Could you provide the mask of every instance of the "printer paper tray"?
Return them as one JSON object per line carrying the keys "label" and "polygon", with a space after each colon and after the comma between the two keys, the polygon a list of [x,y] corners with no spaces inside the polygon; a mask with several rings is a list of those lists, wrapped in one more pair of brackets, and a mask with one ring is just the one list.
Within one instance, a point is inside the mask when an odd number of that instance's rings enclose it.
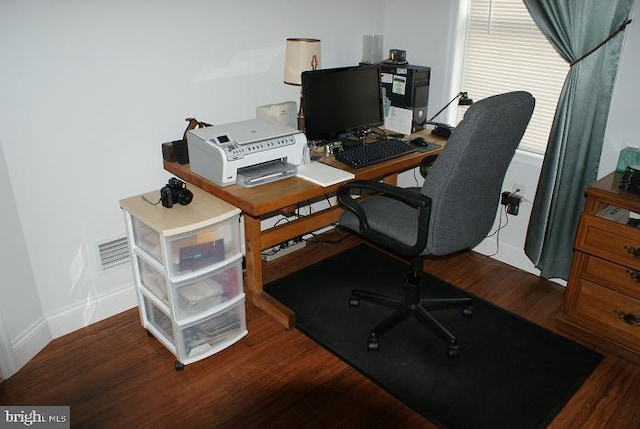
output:
{"label": "printer paper tray", "polygon": [[259,164],[238,169],[236,183],[244,187],[252,187],[297,175],[297,168],[295,165],[288,163],[283,159],[279,159]]}

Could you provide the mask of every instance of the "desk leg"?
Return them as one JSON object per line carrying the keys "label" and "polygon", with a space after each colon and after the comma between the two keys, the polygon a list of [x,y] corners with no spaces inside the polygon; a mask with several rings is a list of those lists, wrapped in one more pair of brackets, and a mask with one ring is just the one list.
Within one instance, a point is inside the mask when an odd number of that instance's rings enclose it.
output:
{"label": "desk leg", "polygon": [[295,313],[290,309],[270,296],[263,291],[263,271],[261,255],[262,249],[262,236],[260,219],[245,215],[244,218],[245,231],[246,271],[246,285],[249,297],[256,306],[261,309],[274,318],[287,329],[292,329],[295,325]]}
{"label": "desk leg", "polygon": [[398,174],[394,174],[384,177],[382,181],[387,184],[397,186],[398,176]]}

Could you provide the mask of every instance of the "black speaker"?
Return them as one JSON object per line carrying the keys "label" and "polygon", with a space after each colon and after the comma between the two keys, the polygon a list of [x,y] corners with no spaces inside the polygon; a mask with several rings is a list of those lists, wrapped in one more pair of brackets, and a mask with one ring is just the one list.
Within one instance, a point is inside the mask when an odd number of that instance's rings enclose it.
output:
{"label": "black speaker", "polygon": [[179,164],[185,164],[189,163],[189,158],[187,142],[184,140],[177,140],[172,142],[175,156],[176,159]]}
{"label": "black speaker", "polygon": [[162,152],[163,160],[166,161],[170,162],[174,162],[176,161],[174,152],[173,143],[174,142],[165,142],[167,143],[162,143]]}

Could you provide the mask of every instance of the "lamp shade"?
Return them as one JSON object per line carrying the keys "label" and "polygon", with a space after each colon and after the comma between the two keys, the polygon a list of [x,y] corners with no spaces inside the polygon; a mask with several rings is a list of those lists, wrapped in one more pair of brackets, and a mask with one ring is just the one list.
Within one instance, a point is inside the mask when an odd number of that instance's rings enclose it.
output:
{"label": "lamp shade", "polygon": [[301,85],[301,72],[309,70],[315,70],[319,68],[320,64],[320,40],[307,38],[289,38],[286,42],[285,59],[284,82],[293,85]]}

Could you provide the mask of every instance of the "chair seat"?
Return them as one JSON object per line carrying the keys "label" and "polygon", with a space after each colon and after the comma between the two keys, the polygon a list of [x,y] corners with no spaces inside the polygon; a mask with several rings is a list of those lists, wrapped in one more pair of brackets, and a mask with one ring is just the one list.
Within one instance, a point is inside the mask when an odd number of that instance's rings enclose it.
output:
{"label": "chair seat", "polygon": [[[360,203],[367,213],[367,218],[372,229],[395,239],[407,245],[413,245],[415,242],[416,231],[418,227],[418,211],[415,209],[395,199],[382,196],[379,197],[369,198]],[[340,216],[339,224],[352,230],[359,231],[359,219],[352,212],[346,211]]]}

